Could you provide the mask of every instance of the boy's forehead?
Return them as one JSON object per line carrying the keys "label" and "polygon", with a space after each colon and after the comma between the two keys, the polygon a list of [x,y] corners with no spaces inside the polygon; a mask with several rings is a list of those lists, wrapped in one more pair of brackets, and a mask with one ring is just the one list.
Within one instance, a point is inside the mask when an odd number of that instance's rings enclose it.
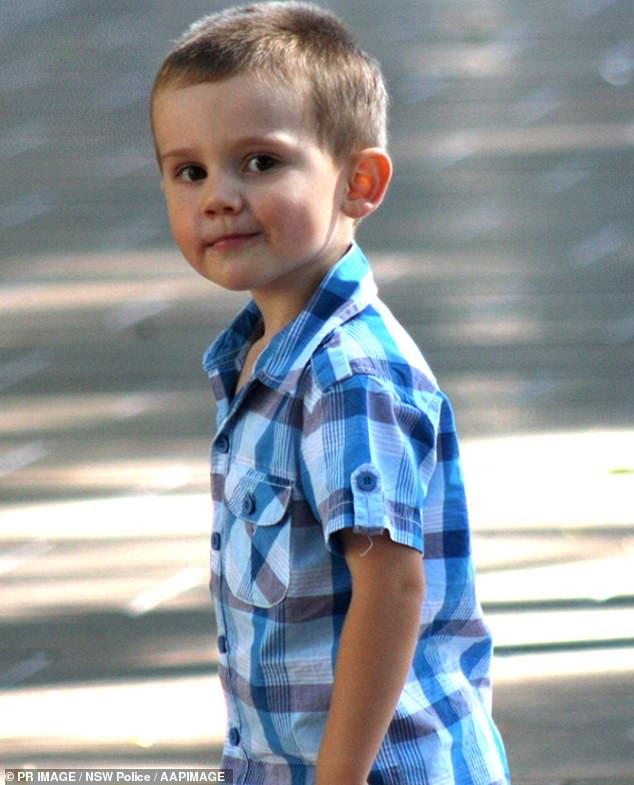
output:
{"label": "boy's forehead", "polygon": [[153,115],[155,122],[165,112],[174,115],[182,113],[193,119],[192,115],[205,117],[210,120],[222,118],[223,122],[234,122],[241,125],[260,125],[274,127],[300,126],[308,132],[315,124],[307,87],[299,82],[267,78],[244,73],[217,80],[181,84],[177,83],[165,85],[154,98]]}

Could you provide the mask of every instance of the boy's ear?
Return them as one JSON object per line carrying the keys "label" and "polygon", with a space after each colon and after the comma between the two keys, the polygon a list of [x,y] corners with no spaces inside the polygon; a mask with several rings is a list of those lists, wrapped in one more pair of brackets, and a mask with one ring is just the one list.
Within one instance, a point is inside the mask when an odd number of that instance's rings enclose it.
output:
{"label": "boy's ear", "polygon": [[392,176],[392,164],[390,158],[383,148],[367,148],[354,155],[351,160],[348,174],[347,187],[342,207],[343,211],[347,216],[356,220],[360,220],[376,210],[383,200]]}

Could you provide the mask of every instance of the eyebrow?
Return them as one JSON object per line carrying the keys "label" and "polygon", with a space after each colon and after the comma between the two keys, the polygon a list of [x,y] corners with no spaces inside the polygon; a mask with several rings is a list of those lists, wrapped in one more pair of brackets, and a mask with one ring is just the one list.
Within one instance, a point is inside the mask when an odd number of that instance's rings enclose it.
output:
{"label": "eyebrow", "polygon": [[169,158],[174,157],[190,157],[192,154],[190,150],[184,148],[178,149],[170,150],[164,154],[160,155],[160,160],[163,161]]}
{"label": "eyebrow", "polygon": [[[270,135],[261,135],[247,136],[234,140],[234,143],[239,146],[262,145],[271,145],[279,147],[288,147],[292,144],[288,139],[287,134],[278,134],[274,133]],[[160,156],[161,162],[173,157],[178,158],[187,158],[196,157],[192,150],[187,148],[177,148],[168,151]]]}

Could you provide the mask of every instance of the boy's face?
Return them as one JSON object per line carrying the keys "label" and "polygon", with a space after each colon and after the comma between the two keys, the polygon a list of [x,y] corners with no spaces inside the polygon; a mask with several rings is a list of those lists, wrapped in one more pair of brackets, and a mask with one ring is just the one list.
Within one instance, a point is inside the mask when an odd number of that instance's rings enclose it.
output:
{"label": "boy's face", "polygon": [[291,87],[277,85],[268,89],[245,74],[219,81],[180,88],[168,86],[157,94],[153,108],[153,123],[171,228],[180,250],[195,270],[208,279],[230,290],[250,290],[255,294],[291,295],[304,288],[308,295],[329,268],[344,254],[353,237],[353,221],[342,211],[347,173],[317,142],[304,102]]}

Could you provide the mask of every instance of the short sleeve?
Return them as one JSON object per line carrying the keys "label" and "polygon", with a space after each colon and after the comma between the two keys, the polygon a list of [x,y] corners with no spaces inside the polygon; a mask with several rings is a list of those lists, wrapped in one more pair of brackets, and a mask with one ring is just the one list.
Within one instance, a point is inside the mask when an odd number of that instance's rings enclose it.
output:
{"label": "short sleeve", "polygon": [[420,405],[400,399],[388,383],[371,376],[355,375],[331,386],[313,400],[304,415],[302,443],[302,481],[315,515],[322,524],[326,545],[333,550],[337,550],[335,533],[348,527],[357,533],[373,536],[387,532],[392,540],[423,552],[423,507],[430,480],[436,465],[436,437],[440,403],[434,394],[425,395]]}

